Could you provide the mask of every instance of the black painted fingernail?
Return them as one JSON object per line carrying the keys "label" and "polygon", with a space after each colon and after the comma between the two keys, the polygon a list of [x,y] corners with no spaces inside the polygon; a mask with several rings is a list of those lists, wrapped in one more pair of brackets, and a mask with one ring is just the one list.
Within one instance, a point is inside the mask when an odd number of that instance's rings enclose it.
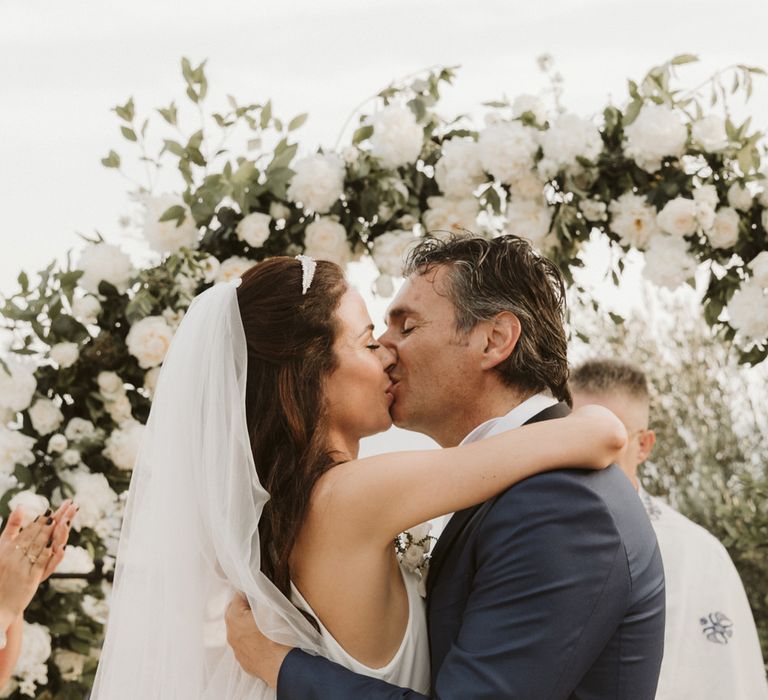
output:
{"label": "black painted fingernail", "polygon": [[34,518],[33,523],[39,521],[37,520],[41,517],[39,516],[38,516]]}
{"label": "black painted fingernail", "polygon": [[49,525],[53,523],[53,519],[52,517],[48,517],[46,521],[46,525]]}
{"label": "black painted fingernail", "polygon": [[52,537],[48,542],[46,546],[46,548],[50,548],[52,545],[52,541],[53,543]]}
{"label": "black painted fingernail", "polygon": [[45,511],[44,516],[50,516],[52,514],[52,510],[50,508]]}
{"label": "black painted fingernail", "polygon": [[71,520],[67,520],[66,522],[67,526],[70,526],[71,524]]}

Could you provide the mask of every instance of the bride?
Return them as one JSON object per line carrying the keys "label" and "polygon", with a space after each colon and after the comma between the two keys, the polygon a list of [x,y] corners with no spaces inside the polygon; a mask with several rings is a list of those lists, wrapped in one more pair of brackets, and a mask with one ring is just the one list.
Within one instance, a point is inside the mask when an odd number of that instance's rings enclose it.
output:
{"label": "bride", "polygon": [[225,606],[236,591],[244,593],[259,627],[275,641],[324,655],[357,671],[424,692],[429,682],[426,624],[415,575],[400,569],[392,542],[398,533],[429,519],[476,504],[545,469],[576,465],[598,469],[610,463],[626,438],[622,427],[610,413],[590,406],[561,419],[540,422],[464,447],[422,452],[404,452],[357,459],[359,440],[390,427],[390,381],[385,371],[396,358],[377,343],[362,297],[348,285],[339,266],[303,257],[270,259],[251,268],[240,283],[219,284],[199,295],[190,306],[165,359],[130,488],[103,651],[91,700],[269,698],[273,691],[240,668],[225,640]]}

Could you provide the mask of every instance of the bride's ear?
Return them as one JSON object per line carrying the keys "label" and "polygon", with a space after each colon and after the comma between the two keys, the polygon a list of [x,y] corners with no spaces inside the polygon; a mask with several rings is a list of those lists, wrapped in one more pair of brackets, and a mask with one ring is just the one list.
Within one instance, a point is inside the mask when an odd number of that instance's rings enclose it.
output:
{"label": "bride's ear", "polygon": [[502,312],[486,322],[485,343],[481,360],[481,368],[486,369],[492,369],[509,357],[514,349],[521,335],[521,325],[517,316],[510,312]]}

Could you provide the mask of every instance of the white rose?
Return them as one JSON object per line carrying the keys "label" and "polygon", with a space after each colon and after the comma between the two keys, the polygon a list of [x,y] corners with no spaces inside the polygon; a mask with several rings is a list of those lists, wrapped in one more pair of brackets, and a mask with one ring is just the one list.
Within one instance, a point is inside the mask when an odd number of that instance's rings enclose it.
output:
{"label": "white rose", "polygon": [[734,182],[730,187],[727,194],[728,204],[735,209],[747,212],[751,207],[753,202],[753,198],[748,188],[738,182]]}
{"label": "white rose", "polygon": [[167,306],[161,313],[163,318],[173,331],[177,329],[184,317],[186,312],[185,309],[179,309],[175,310]]}
{"label": "white rose", "polygon": [[102,454],[112,461],[118,469],[129,471],[134,467],[141,443],[145,426],[136,421],[129,421],[113,431],[107,440]]}
{"label": "white rose", "polygon": [[53,345],[50,349],[49,354],[50,358],[61,368],[66,368],[72,366],[77,360],[79,356],[79,350],[76,343],[68,342],[62,342]]}
{"label": "white rose", "polygon": [[94,296],[90,294],[75,300],[72,305],[72,313],[74,317],[83,323],[88,324],[96,324],[98,321],[98,316],[101,311],[101,305],[98,299]]}
{"label": "white rose", "polygon": [[199,261],[204,281],[207,283],[213,282],[218,276],[221,264],[216,257],[209,255]]}
{"label": "white rose", "polygon": [[514,117],[519,118],[528,111],[532,114],[536,123],[542,125],[546,120],[546,109],[545,105],[541,99],[532,95],[525,94],[517,96],[512,104],[512,112]]}
{"label": "white rose", "polygon": [[4,361],[11,373],[9,376],[0,364],[0,405],[14,412],[26,410],[30,405],[37,387],[37,383],[33,368],[28,364],[23,363],[13,357],[5,356]]}
{"label": "white rose", "polygon": [[[95,566],[93,559],[87,550],[80,546],[68,545],[65,550],[63,558],[57,569],[57,573],[74,574],[89,574],[94,570]],[[61,593],[78,593],[83,591],[87,587],[88,583],[86,579],[51,579],[49,585],[55,590]]]}
{"label": "white rose", "polygon": [[108,603],[105,599],[97,598],[91,595],[85,595],[80,603],[83,612],[95,621],[103,625],[106,623],[109,611]]}
{"label": "white rose", "polygon": [[692,127],[692,135],[693,141],[699,145],[703,151],[711,153],[719,151],[727,147],[728,141],[724,120],[716,115],[711,115],[695,121]]}
{"label": "white rose", "polygon": [[258,212],[252,212],[241,220],[236,227],[236,233],[238,238],[246,243],[250,246],[256,248],[262,247],[269,237],[270,233],[270,224],[272,220],[271,216]]}
{"label": "white rose", "polygon": [[692,194],[694,201],[698,204],[715,209],[719,206],[719,198],[717,190],[715,186],[710,184],[706,185],[702,185],[693,190]]}
{"label": "white rose", "polygon": [[582,199],[579,203],[579,208],[587,221],[594,222],[602,222],[607,220],[608,205],[603,202],[595,199]]}
{"label": "white rose", "polygon": [[768,287],[768,251],[762,251],[753,259],[747,264],[752,273],[752,277],[756,284],[764,288]]}
{"label": "white rose", "polygon": [[667,106],[646,102],[634,122],[625,128],[625,150],[628,157],[633,158],[639,167],[649,172],[656,172],[661,166],[662,160],[666,157],[679,158],[683,154],[687,139],[687,131],[676,113]]}
{"label": "white rose", "polygon": [[423,221],[426,232],[432,235],[437,232],[459,233],[466,230],[472,231],[474,229],[479,211],[479,206],[476,199],[470,198],[454,200],[449,198],[433,196],[427,199],[428,208],[423,215]]}
{"label": "white rose", "polygon": [[48,442],[47,451],[51,454],[57,454],[62,453],[68,448],[68,442],[65,436],[59,433],[52,435]]}
{"label": "white rose", "polygon": [[301,203],[305,208],[318,213],[325,213],[336,203],[343,193],[345,172],[344,163],[336,153],[329,154],[316,154],[298,160],[292,167],[295,173],[287,192],[287,196],[292,202]]}
{"label": "white rose", "polygon": [[420,565],[424,562],[425,548],[412,542],[408,547],[403,554],[402,562],[406,569],[413,572],[417,570]]}
{"label": "white rose", "polygon": [[144,382],[144,387],[149,394],[151,400],[154,396],[155,390],[156,390],[157,382],[160,373],[160,369],[158,366],[147,371],[145,375]]}
{"label": "white rose", "polygon": [[645,254],[645,267],[643,271],[644,276],[656,284],[674,290],[696,274],[697,262],[690,254],[686,241],[682,238],[660,234],[652,238]]}
{"label": "white rose", "polygon": [[126,343],[129,353],[137,359],[141,368],[147,369],[161,364],[167,352],[173,337],[173,330],[161,316],[150,316],[144,318],[132,325],[126,339]]}
{"label": "white rose", "polygon": [[[173,195],[166,194],[155,197],[148,197],[144,200],[145,208],[144,235],[152,249],[162,254],[176,252],[183,248],[196,248],[198,236],[198,229],[189,209],[180,197]],[[160,218],[170,207],[181,206],[184,210],[184,217],[178,226],[176,219],[160,222]]]}
{"label": "white rose", "polygon": [[471,139],[455,137],[444,142],[442,148],[442,155],[435,167],[435,180],[445,196],[452,198],[470,197],[478,186],[484,182],[486,178],[480,158],[478,144]]}
{"label": "white rose", "polygon": [[59,648],[53,653],[53,660],[60,672],[62,680],[69,682],[80,680],[84,670],[85,663],[89,657],[67,649]]}
{"label": "white rose", "polygon": [[290,209],[281,203],[272,201],[270,205],[269,210],[269,214],[272,219],[279,220],[287,220],[290,216]]}
{"label": "white rose", "polygon": [[115,423],[119,425],[131,419],[132,419],[132,407],[130,401],[126,395],[121,395],[112,400],[107,401],[104,405],[107,412]]}
{"label": "white rose", "polygon": [[553,211],[544,203],[533,200],[514,200],[508,205],[506,213],[507,223],[505,232],[530,240],[533,245],[541,249],[549,246],[549,242],[546,241],[552,221]]}
{"label": "white rose", "polygon": [[520,174],[509,185],[512,198],[533,199],[542,199],[544,188],[544,182],[532,171]]}
{"label": "white rose", "polygon": [[740,218],[738,213],[733,209],[729,207],[722,207],[717,211],[714,222],[711,228],[707,233],[710,244],[715,248],[723,249],[732,247],[737,242],[739,235],[739,228]]}
{"label": "white rose", "polygon": [[14,495],[10,500],[8,504],[9,510],[12,511],[19,507],[23,508],[23,514],[22,527],[26,527],[36,518],[43,515],[49,508],[50,504],[47,498],[38,494],[31,490],[25,490]]}
{"label": "white rose", "polygon": [[101,396],[107,400],[113,400],[125,394],[124,383],[117,373],[110,371],[101,371],[97,377],[97,382]]}
{"label": "white rose", "polygon": [[75,449],[70,448],[65,450],[62,454],[62,458],[61,458],[65,465],[70,466],[75,466],[79,464],[81,460],[81,455],[79,451]]}
{"label": "white rose", "polygon": [[106,514],[114,512],[118,503],[118,496],[111,488],[105,476],[100,473],[92,473],[81,467],[75,470],[62,474],[62,478],[73,490],[73,499],[80,507],[72,523],[73,528],[79,532],[83,528],[95,529],[103,520]]}
{"label": "white rose", "polygon": [[381,274],[393,277],[401,276],[404,263],[409,252],[418,240],[411,231],[391,231],[380,235],[374,239],[372,257]]}
{"label": "white rose", "polygon": [[733,295],[727,306],[727,311],[730,318],[730,324],[746,341],[761,341],[768,336],[768,299],[763,288],[754,279],[744,283]]}
{"label": "white rose", "polygon": [[50,632],[46,627],[38,623],[29,623],[24,621],[23,626],[21,647],[19,659],[13,671],[14,677],[20,679],[19,689],[21,693],[32,697],[36,696],[36,687],[46,685],[48,681],[47,663],[52,651],[52,641]]}
{"label": "white rose", "polygon": [[619,236],[623,245],[632,246],[641,250],[647,247],[651,239],[661,233],[657,221],[657,211],[645,198],[629,191],[610,203],[609,208],[611,215],[610,230]]}
{"label": "white rose", "polygon": [[0,425],[0,473],[9,474],[13,473],[17,464],[24,466],[28,466],[34,462],[35,458],[32,449],[35,443],[35,439],[25,435],[18,431],[9,429],[3,425]]}
{"label": "white rose", "polygon": [[603,143],[599,130],[592,122],[573,114],[561,114],[550,127],[541,134],[541,143],[543,151],[543,158],[557,165],[558,169],[577,170],[581,168],[577,161],[578,156],[595,163],[602,150]]}
{"label": "white rose", "polygon": [[113,285],[121,294],[127,290],[134,270],[129,257],[116,246],[105,243],[99,243],[88,246],[84,249],[75,268],[84,272],[78,283],[81,287],[92,294],[98,294],[98,286],[101,281],[105,281]]}
{"label": "white rose", "polygon": [[76,417],[70,420],[65,430],[65,437],[71,442],[77,442],[86,439],[92,439],[96,434],[96,429],[91,421]]}
{"label": "white rose", "polygon": [[41,435],[47,435],[53,432],[59,428],[64,420],[64,416],[58,406],[49,399],[45,398],[38,398],[30,408],[28,413],[33,427],[36,432]]}
{"label": "white rose", "polygon": [[536,130],[516,121],[495,124],[485,128],[479,135],[478,144],[481,162],[485,171],[504,184],[509,184],[532,169],[534,156],[538,148],[538,139]]}
{"label": "white rose", "polygon": [[391,169],[414,163],[418,158],[422,148],[424,137],[423,129],[417,122],[413,112],[408,108],[393,104],[386,107],[371,117],[373,132],[370,141],[373,155],[379,159],[383,167]]}
{"label": "white rose", "polygon": [[682,197],[677,197],[667,202],[656,218],[660,228],[665,232],[679,237],[683,237],[695,233],[698,228],[698,211],[696,203],[693,199],[689,199]]}
{"label": "white rose", "polygon": [[221,263],[216,280],[217,283],[222,283],[229,282],[238,278],[245,274],[250,268],[254,266],[254,262],[245,258],[238,256],[233,256]]}
{"label": "white rose", "polygon": [[313,221],[306,227],[304,243],[306,255],[316,259],[330,261],[342,265],[346,264],[351,259],[351,250],[347,240],[346,228],[337,221],[329,217],[322,217]]}

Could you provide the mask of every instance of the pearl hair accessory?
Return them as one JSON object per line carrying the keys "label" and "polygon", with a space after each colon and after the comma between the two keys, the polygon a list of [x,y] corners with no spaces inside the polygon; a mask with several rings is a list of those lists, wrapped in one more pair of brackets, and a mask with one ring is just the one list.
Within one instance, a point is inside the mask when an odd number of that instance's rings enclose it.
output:
{"label": "pearl hair accessory", "polygon": [[309,289],[313,280],[317,265],[316,261],[311,257],[303,255],[298,255],[294,258],[302,263],[302,294],[305,295]]}

